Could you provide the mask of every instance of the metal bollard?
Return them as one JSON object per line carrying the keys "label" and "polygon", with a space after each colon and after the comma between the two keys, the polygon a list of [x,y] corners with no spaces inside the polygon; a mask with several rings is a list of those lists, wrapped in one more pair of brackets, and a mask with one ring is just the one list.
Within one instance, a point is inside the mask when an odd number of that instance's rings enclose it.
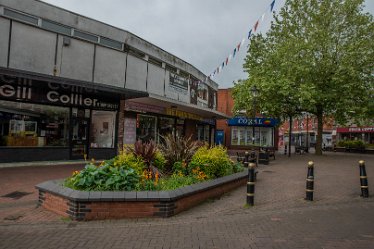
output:
{"label": "metal bollard", "polygon": [[287,144],[285,144],[284,155],[287,155]]}
{"label": "metal bollard", "polygon": [[368,181],[365,166],[365,161],[361,160],[359,162],[360,173],[360,177],[361,193],[361,197],[366,198],[370,197],[369,196]]}
{"label": "metal bollard", "polygon": [[255,165],[254,163],[250,163],[249,165],[248,172],[247,193],[247,205],[252,206],[254,205],[254,201],[255,185],[255,175],[254,168],[255,170]]}
{"label": "metal bollard", "polygon": [[249,157],[250,155],[248,151],[246,151],[245,154],[244,160],[245,162],[249,162]]}
{"label": "metal bollard", "polygon": [[314,165],[313,161],[309,161],[308,164],[308,170],[306,182],[306,196],[305,200],[312,201],[313,201],[314,185]]}

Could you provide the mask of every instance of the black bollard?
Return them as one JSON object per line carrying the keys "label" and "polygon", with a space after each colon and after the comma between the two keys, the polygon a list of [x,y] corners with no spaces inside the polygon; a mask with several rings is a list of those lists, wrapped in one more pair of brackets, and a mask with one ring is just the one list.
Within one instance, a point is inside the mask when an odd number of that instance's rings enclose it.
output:
{"label": "black bollard", "polygon": [[309,161],[308,164],[308,170],[306,182],[306,196],[305,200],[312,201],[313,201],[314,183],[314,165],[313,161]]}
{"label": "black bollard", "polygon": [[287,155],[287,144],[285,144],[284,155]]}
{"label": "black bollard", "polygon": [[249,157],[250,155],[248,151],[245,152],[244,162],[249,162]]}
{"label": "black bollard", "polygon": [[368,181],[365,166],[365,162],[362,160],[359,161],[360,175],[361,193],[361,197],[366,198],[370,197],[369,196]]}
{"label": "black bollard", "polygon": [[248,172],[247,193],[247,205],[252,206],[254,205],[254,201],[255,185],[255,175],[254,168],[255,170],[255,165],[254,163],[250,163],[249,165]]}

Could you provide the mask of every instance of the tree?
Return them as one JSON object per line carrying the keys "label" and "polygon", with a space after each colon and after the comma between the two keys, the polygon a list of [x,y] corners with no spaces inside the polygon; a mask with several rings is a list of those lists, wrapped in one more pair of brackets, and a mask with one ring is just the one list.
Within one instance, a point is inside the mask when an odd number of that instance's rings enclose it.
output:
{"label": "tree", "polygon": [[316,144],[316,154],[322,154],[322,133],[324,116],[333,116],[338,123],[343,123],[351,119],[360,120],[364,117],[373,117],[373,112],[369,106],[373,106],[374,86],[374,27],[373,18],[370,14],[362,12],[364,0],[287,0],[279,14],[274,16],[274,21],[265,36],[260,34],[252,37],[251,42],[243,69],[249,74],[249,78],[234,85],[234,95],[236,108],[249,108],[251,97],[248,89],[255,84],[260,90],[261,107],[273,116],[296,115],[302,111],[314,114],[318,121],[318,134]]}

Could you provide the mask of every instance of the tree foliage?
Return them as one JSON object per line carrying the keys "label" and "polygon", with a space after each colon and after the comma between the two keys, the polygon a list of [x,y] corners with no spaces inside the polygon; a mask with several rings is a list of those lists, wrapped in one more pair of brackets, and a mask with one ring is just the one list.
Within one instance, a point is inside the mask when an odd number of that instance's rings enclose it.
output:
{"label": "tree foliage", "polygon": [[363,13],[363,0],[287,0],[280,12],[276,15],[269,31],[264,35],[259,34],[252,37],[251,42],[243,69],[250,75],[247,79],[236,84],[234,88],[234,94],[236,109],[242,109],[251,110],[253,99],[249,90],[253,84],[261,90],[257,102],[260,108],[273,116],[291,116],[304,111],[316,115],[318,122],[318,132],[316,153],[321,154],[323,116],[333,116],[338,123],[342,124],[349,120],[361,121],[368,118],[373,118],[374,72],[374,28],[373,17],[367,13]]}

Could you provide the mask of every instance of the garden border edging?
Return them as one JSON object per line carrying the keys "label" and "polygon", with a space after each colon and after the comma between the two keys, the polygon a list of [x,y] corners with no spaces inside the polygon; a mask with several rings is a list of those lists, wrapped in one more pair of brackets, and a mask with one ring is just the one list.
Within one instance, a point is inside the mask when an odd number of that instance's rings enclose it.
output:
{"label": "garden border edging", "polygon": [[34,186],[39,190],[39,205],[47,209],[74,220],[91,220],[116,218],[145,217],[169,217],[196,205],[210,198],[218,197],[244,184],[247,180],[247,168],[244,171],[230,175],[168,191],[80,191],[71,189],[63,186],[63,179],[47,181]]}

